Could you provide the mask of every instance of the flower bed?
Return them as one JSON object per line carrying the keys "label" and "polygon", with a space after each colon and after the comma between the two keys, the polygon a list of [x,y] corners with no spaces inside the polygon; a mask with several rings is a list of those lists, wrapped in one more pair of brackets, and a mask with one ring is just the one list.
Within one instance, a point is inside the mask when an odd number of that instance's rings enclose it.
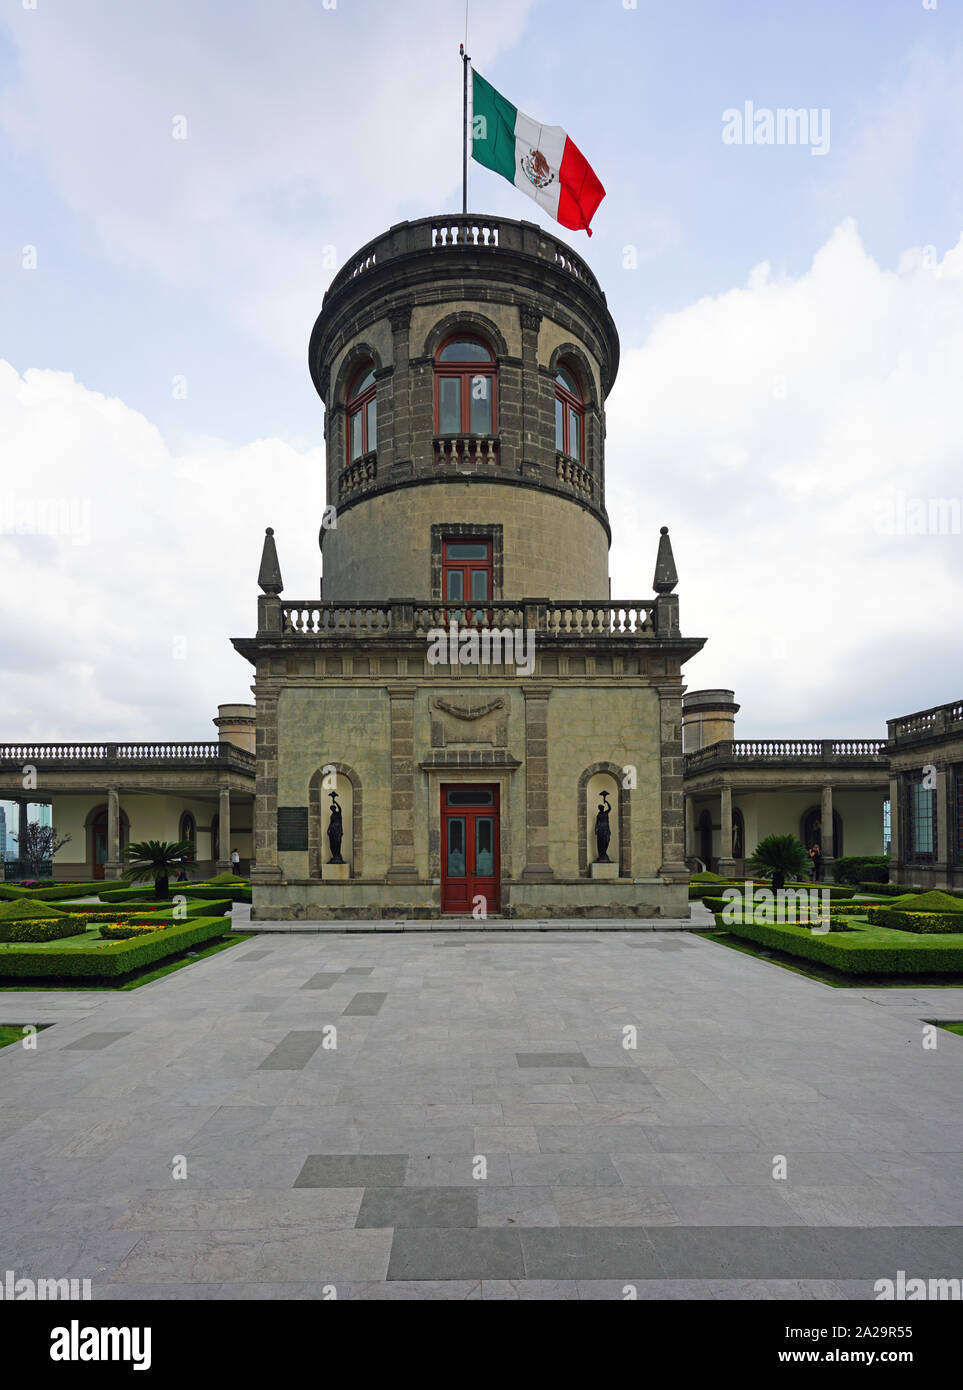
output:
{"label": "flower bed", "polygon": [[125,978],[147,967],[230,933],[230,923],[222,916],[172,924],[162,929],[152,929],[129,939],[66,947],[62,950],[50,947],[42,949],[26,944],[0,950],[0,980],[12,979],[34,981],[57,979],[73,982],[106,984],[122,982]]}

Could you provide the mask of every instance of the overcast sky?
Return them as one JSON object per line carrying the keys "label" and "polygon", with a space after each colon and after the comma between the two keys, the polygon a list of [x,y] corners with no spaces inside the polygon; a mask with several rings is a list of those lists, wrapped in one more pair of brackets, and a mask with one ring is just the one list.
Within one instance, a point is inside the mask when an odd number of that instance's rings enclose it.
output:
{"label": "overcast sky", "polygon": [[[468,44],[478,70],[524,112],[567,128],[608,188],[591,237],[558,229],[597,272],[622,335],[622,367],[608,406],[607,470],[613,596],[648,597],[660,524],[671,526],[684,632],[710,639],[687,669],[688,686],[735,688],[740,736],[883,736],[886,719],[963,695],[963,544],[958,511],[963,490],[963,17],[957,0],[698,0],[672,6],[650,0],[475,0]],[[227,640],[254,631],[262,528],[274,525],[288,597],[317,595],[317,531],[324,499],[321,410],[306,369],[307,338],[332,274],[357,247],[395,221],[460,208],[461,0],[0,0],[0,632],[0,739],[209,738],[217,703],[250,699],[250,669]],[[728,143],[725,111],[805,109],[819,113],[810,144]],[[475,164],[469,193],[474,210],[555,224],[504,180]]]}

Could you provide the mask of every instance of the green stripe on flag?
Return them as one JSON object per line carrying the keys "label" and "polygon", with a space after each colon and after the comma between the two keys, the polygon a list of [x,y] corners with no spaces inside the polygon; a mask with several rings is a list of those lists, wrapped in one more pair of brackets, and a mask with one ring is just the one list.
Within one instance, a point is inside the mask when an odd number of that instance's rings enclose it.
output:
{"label": "green stripe on flag", "polygon": [[474,159],[513,182],[515,175],[515,128],[517,109],[473,69],[472,75],[473,87],[472,145],[471,152]]}

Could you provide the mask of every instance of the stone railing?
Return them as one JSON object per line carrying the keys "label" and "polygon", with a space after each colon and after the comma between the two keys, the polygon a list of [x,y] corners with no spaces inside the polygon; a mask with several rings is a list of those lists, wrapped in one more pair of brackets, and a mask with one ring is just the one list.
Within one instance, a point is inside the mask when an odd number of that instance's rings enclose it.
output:
{"label": "stone railing", "polygon": [[349,463],[338,476],[338,495],[341,500],[366,487],[377,478],[377,455],[374,450]]}
{"label": "stone railing", "polygon": [[556,476],[559,480],[592,497],[594,490],[594,481],[589,471],[569,456],[559,452],[556,456]]}
{"label": "stone railing", "polygon": [[499,438],[494,435],[436,435],[433,440],[434,458],[435,464],[444,467],[456,467],[464,464],[489,463],[498,464]]}
{"label": "stone railing", "polygon": [[495,254],[510,252],[531,256],[560,269],[603,298],[597,279],[584,261],[566,245],[533,223],[481,215],[452,215],[425,218],[398,224],[371,241],[354,254],[332,279],[327,295],[334,294],[355,280],[394,258],[423,251],[446,253],[463,248]]}
{"label": "stone railing", "polygon": [[963,732],[963,700],[950,703],[888,721],[888,740],[891,744],[896,743],[920,741],[950,733],[958,735]]}
{"label": "stone railing", "polygon": [[737,763],[796,762],[813,765],[845,764],[855,762],[886,766],[885,742],[881,740],[727,740],[719,741],[685,755],[685,768],[688,773],[714,764]]}
{"label": "stone railing", "polygon": [[362,637],[424,637],[430,630],[447,627],[455,620],[460,627],[527,629],[551,638],[597,640],[678,636],[672,621],[675,605],[666,605],[662,632],[658,626],[659,600],[640,600],[611,602],[524,600],[520,602],[492,601],[476,606],[407,600],[379,604],[309,601],[280,601],[280,635],[287,637],[341,638]]}
{"label": "stone railing", "polygon": [[208,763],[254,765],[256,755],[228,742],[211,741],[207,742],[174,742],[0,743],[0,764],[13,764],[19,767],[43,763],[116,764],[138,765],[149,762],[201,764]]}

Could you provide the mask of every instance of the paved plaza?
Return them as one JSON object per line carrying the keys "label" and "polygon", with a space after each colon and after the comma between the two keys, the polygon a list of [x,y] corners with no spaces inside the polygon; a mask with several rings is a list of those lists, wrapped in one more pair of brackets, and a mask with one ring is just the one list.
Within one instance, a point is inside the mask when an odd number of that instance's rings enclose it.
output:
{"label": "paved plaza", "polygon": [[877,1278],[963,1276],[963,1038],[940,1031],[935,1050],[924,1048],[924,1019],[963,1019],[963,989],[836,990],[684,931],[587,931],[583,922],[566,931],[473,931],[264,933],[130,993],[0,991],[0,1023],[49,1023],[33,1053],[15,1045],[0,1050],[0,1269],[40,1278],[91,1278],[94,1298],[317,1298],[333,1288],[338,1298],[622,1298],[629,1283],[640,1298],[871,1298]]}

